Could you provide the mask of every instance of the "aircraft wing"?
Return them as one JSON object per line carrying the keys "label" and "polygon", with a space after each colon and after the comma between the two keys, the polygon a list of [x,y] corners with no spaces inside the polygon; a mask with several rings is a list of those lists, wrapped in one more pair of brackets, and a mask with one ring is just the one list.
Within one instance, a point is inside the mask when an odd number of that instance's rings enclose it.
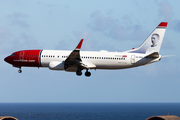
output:
{"label": "aircraft wing", "polygon": [[65,61],[67,63],[72,63],[70,62],[74,63],[82,61],[81,60],[80,55],[80,51],[83,41],[83,39],[81,39],[81,40],[77,46],[70,54]]}
{"label": "aircraft wing", "polygon": [[85,62],[82,61],[80,55],[80,51],[83,41],[83,39],[81,39],[81,40],[77,46],[70,54],[65,61],[66,64],[70,67],[74,65],[76,65],[79,69],[79,67],[83,69],[83,68],[88,69],[97,67],[93,64],[88,62],[83,61]]}

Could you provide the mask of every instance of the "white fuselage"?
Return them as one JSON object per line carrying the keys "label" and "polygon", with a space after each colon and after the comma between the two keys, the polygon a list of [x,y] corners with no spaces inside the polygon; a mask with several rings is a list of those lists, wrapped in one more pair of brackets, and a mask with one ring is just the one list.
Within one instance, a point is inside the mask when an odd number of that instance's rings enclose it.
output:
{"label": "white fuselage", "polygon": [[[145,54],[135,53],[117,52],[98,51],[80,51],[80,57],[82,61],[82,62],[86,62],[94,64],[96,67],[93,69],[121,69],[135,67],[147,64],[154,62],[159,61],[159,59],[156,60],[148,58],[143,58],[147,55]],[[41,54],[41,66],[44,67],[49,67],[49,63],[52,61],[55,61],[62,62],[66,60],[71,51],[53,50],[43,50]]]}

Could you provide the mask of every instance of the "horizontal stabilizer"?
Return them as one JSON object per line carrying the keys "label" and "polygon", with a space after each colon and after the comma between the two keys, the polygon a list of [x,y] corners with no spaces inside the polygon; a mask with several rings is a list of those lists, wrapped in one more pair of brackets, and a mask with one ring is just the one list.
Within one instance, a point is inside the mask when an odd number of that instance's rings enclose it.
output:
{"label": "horizontal stabilizer", "polygon": [[155,53],[150,54],[144,58],[159,58],[159,56],[158,52],[153,52]]}

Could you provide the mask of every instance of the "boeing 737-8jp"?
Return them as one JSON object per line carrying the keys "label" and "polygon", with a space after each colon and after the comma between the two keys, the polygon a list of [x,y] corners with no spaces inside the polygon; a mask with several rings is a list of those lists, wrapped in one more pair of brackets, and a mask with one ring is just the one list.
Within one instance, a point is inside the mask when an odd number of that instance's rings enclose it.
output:
{"label": "boeing 737-8jp", "polygon": [[159,55],[160,48],[162,43],[166,28],[168,23],[166,22],[161,22],[144,42],[141,46],[135,49],[130,50],[123,52],[108,52],[103,50],[101,51],[80,51],[83,42],[83,38],[81,40],[77,46],[73,51],[57,50],[23,50],[12,53],[12,54],[4,59],[7,62],[11,64],[15,67],[19,68],[18,72],[20,73],[22,72],[21,67],[47,67],[51,70],[64,70],[70,72],[76,72],[77,75],[80,76],[82,75],[82,70],[85,69],[86,71],[84,75],[88,77],[92,74],[88,71],[91,69],[123,69],[135,67],[145,65],[147,65],[151,63],[159,61],[161,59],[161,55]]}

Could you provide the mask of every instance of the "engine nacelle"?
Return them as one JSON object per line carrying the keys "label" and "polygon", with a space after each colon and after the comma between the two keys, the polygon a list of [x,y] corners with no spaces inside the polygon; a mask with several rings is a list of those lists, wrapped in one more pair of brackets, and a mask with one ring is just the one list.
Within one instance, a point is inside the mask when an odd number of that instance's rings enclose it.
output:
{"label": "engine nacelle", "polygon": [[49,69],[54,70],[64,70],[64,60],[63,62],[55,61],[51,61],[49,64]]}

